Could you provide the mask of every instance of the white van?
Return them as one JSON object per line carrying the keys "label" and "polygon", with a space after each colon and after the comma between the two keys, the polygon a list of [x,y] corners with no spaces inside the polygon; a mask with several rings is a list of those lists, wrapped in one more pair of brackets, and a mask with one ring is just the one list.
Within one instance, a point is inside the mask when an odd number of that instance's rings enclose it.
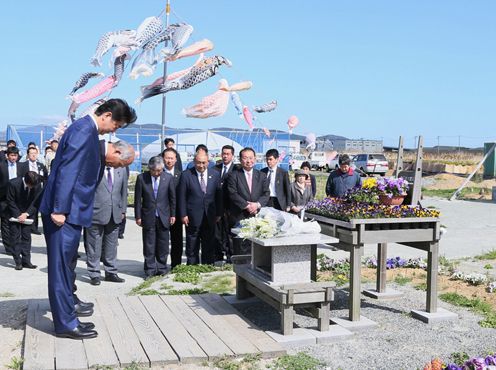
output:
{"label": "white van", "polygon": [[292,170],[300,169],[303,162],[307,161],[306,155],[294,153],[292,155],[291,153],[291,158],[289,162],[289,169]]}
{"label": "white van", "polygon": [[322,170],[327,167],[326,153],[324,152],[311,152],[308,159],[310,163],[312,169],[321,170]]}

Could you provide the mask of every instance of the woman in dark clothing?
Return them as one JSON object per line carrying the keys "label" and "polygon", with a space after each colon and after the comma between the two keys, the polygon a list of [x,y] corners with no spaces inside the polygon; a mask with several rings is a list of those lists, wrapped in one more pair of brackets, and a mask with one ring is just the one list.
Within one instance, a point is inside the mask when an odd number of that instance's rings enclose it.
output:
{"label": "woman in dark clothing", "polygon": [[306,180],[306,185],[311,188],[312,196],[315,197],[317,191],[316,186],[316,179],[314,175],[310,174],[311,167],[309,162],[307,161],[306,161],[301,164],[300,169],[301,169],[309,176]]}
{"label": "woman in dark clothing", "polygon": [[309,201],[313,200],[313,196],[310,187],[306,186],[306,181],[310,176],[302,170],[297,170],[295,173],[295,181],[291,184],[290,188],[291,192],[291,201],[290,212],[296,214],[301,215],[301,212]]}

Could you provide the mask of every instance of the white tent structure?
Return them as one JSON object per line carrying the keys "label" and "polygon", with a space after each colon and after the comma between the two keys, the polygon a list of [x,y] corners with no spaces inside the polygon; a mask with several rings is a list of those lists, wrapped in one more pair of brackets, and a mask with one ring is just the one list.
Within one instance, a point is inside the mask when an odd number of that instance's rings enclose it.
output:
{"label": "white tent structure", "polygon": [[[194,154],[195,147],[199,144],[205,144],[209,150],[209,153],[220,153],[223,146],[226,145],[230,145],[234,147],[236,155],[244,148],[239,143],[221,135],[207,131],[204,132],[183,133],[170,136],[175,140],[177,151],[181,154],[181,158],[184,158],[184,153],[190,154]],[[159,138],[142,149],[142,163],[147,163],[152,156],[158,155],[161,151],[161,142]]]}

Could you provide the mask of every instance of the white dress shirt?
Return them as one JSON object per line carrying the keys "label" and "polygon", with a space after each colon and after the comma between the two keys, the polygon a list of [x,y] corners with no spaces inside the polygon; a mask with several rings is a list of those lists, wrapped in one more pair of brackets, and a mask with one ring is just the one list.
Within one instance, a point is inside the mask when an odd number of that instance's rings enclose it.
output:
{"label": "white dress shirt", "polygon": [[[270,197],[275,197],[277,196],[276,191],[275,181],[276,177],[276,173],[277,167],[273,168],[268,167],[268,169],[267,178],[270,174],[270,179],[269,187],[270,191]],[[272,169],[272,173],[271,175],[270,172]]]}
{"label": "white dress shirt", "polygon": [[[205,185],[205,189],[207,187],[208,179],[207,181],[208,177],[208,170],[206,169],[203,173],[203,177]],[[201,187],[201,173],[197,171],[197,174],[198,180],[200,184]]]}
{"label": "white dress shirt", "polygon": [[13,179],[17,177],[17,164],[12,162],[8,161],[8,168],[9,176],[9,180]]}
{"label": "white dress shirt", "polygon": [[29,166],[29,171],[33,171],[34,172],[39,173],[37,161],[34,161],[28,160]]}

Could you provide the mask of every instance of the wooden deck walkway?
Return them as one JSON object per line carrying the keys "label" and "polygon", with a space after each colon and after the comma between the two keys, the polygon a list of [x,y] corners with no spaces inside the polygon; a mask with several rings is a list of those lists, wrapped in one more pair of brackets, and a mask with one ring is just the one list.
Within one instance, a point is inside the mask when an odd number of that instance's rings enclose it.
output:
{"label": "wooden deck walkway", "polygon": [[228,303],[219,295],[208,294],[189,296],[143,296],[96,298],[94,315],[83,320],[95,322],[99,337],[87,340],[74,340],[55,337],[48,300],[34,300],[29,302],[24,345],[24,369],[86,369],[103,365],[125,367],[134,362],[143,366],[162,366],[175,363],[197,363],[227,356],[235,357],[260,353],[264,357],[278,356],[286,352],[283,348],[265,333],[246,320]]}

